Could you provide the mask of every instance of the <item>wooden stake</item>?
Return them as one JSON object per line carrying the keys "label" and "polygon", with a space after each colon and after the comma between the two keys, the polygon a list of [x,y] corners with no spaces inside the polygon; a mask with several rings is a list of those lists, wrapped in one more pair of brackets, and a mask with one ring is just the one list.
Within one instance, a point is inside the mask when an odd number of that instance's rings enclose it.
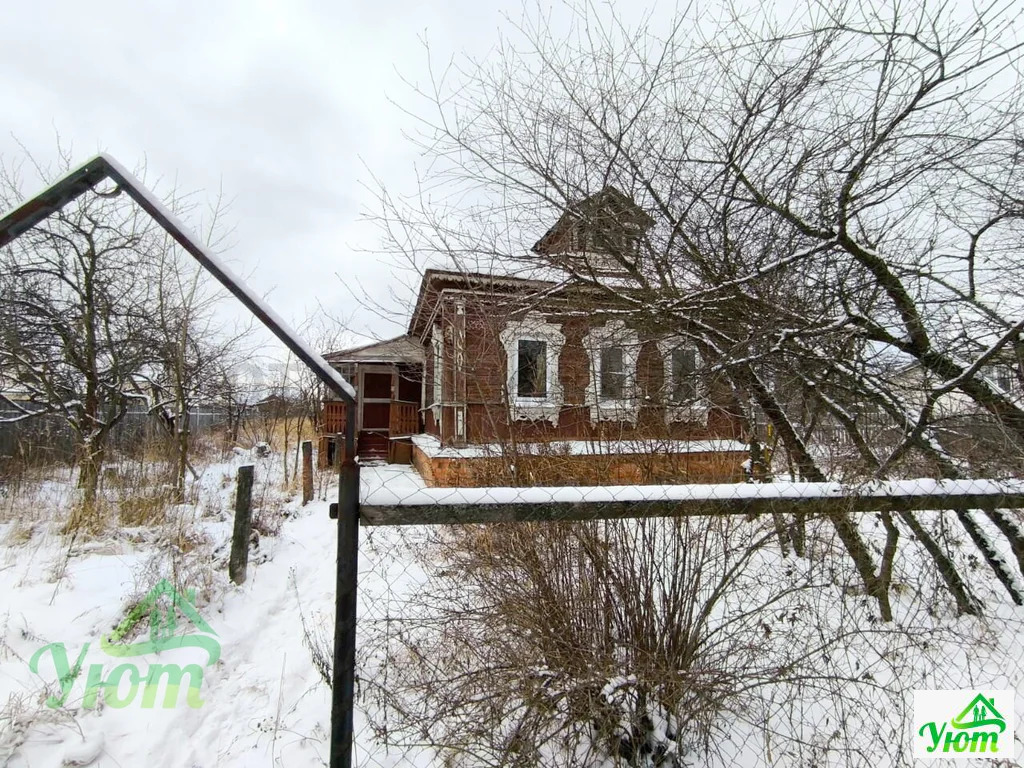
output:
{"label": "wooden stake", "polygon": [[302,441],[302,505],[304,506],[312,500],[313,496],[313,480],[312,441]]}
{"label": "wooden stake", "polygon": [[229,562],[229,578],[236,584],[241,584],[246,580],[246,576],[251,529],[251,501],[254,473],[254,465],[243,465],[238,468],[234,526],[231,552]]}

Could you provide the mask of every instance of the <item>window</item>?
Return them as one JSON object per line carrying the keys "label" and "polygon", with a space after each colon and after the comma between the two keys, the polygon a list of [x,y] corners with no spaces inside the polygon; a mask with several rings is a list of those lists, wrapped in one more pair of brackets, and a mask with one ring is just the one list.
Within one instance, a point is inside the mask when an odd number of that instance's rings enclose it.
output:
{"label": "window", "polygon": [[593,325],[583,337],[583,347],[589,359],[589,379],[585,393],[585,403],[589,408],[591,422],[608,421],[629,422],[635,424],[638,417],[641,399],[637,390],[637,363],[641,345],[637,332],[617,318],[600,325]]}
{"label": "window", "polygon": [[507,389],[510,417],[515,420],[545,420],[557,426],[562,404],[562,393],[558,373],[559,359],[565,340],[559,324],[547,322],[544,315],[538,312],[531,312],[522,317],[509,320],[498,336],[506,354]]}
{"label": "window", "polygon": [[1014,389],[1015,379],[1012,369],[1006,366],[1000,366],[996,368],[996,382],[1000,389],[1005,393],[1011,393]]}
{"label": "window", "polygon": [[343,363],[336,366],[341,374],[350,385],[358,392],[357,369],[355,363]]}
{"label": "window", "polygon": [[517,365],[517,396],[522,397],[532,397],[543,398],[547,396],[547,345],[544,341],[521,339],[518,342]]}
{"label": "window", "polygon": [[698,397],[696,374],[697,368],[697,359],[696,350],[683,346],[676,346],[671,350],[668,393],[670,404],[681,404],[691,402]]}
{"label": "window", "polygon": [[695,346],[676,336],[659,340],[658,347],[663,361],[664,381],[662,395],[665,406],[665,423],[684,422],[706,424],[710,405],[708,389],[701,372],[701,357]]}
{"label": "window", "polygon": [[600,351],[600,395],[602,399],[623,399],[626,379],[623,350],[621,346],[605,346]]}

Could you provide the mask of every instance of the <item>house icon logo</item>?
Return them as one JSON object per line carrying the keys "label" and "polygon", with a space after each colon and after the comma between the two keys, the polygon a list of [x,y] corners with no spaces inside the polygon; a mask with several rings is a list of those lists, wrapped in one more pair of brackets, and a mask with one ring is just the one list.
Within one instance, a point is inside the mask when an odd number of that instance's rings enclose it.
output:
{"label": "house icon logo", "polygon": [[1015,690],[995,690],[975,691],[967,690],[914,691],[913,751],[916,758],[928,758],[991,759],[997,757],[1012,758],[1014,749],[1013,728],[1013,709]]}
{"label": "house icon logo", "polygon": [[998,728],[999,734],[1006,731],[1006,722],[1002,715],[996,710],[993,699],[989,699],[978,693],[967,707],[951,721],[952,728],[960,730],[966,730],[982,728],[993,726]]}
{"label": "house icon logo", "polygon": [[[175,648],[195,647],[207,652],[206,666],[214,664],[220,658],[220,645],[216,638],[216,633],[202,617],[196,608],[194,589],[179,593],[168,580],[163,579],[141,600],[134,607],[111,634],[100,639],[100,646],[107,655],[117,657],[133,657]],[[148,639],[130,643],[123,640],[144,623],[148,617],[149,626]],[[178,613],[198,631],[180,633],[178,627]]]}

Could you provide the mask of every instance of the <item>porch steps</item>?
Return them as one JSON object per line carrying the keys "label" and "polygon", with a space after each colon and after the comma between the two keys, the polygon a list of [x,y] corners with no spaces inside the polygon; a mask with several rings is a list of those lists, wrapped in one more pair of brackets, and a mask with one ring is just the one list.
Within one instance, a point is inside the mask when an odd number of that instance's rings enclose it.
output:
{"label": "porch steps", "polygon": [[386,433],[382,433],[364,430],[360,432],[358,437],[357,452],[360,461],[365,461],[378,460],[387,461],[389,444],[388,436]]}

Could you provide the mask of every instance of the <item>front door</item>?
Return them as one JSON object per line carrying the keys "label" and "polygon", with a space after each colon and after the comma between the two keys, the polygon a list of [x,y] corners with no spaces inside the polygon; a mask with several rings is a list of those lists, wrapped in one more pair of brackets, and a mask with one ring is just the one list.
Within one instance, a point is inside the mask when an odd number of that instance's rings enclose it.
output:
{"label": "front door", "polygon": [[360,367],[359,408],[359,454],[364,457],[387,458],[390,430],[394,372],[388,367]]}
{"label": "front door", "polygon": [[393,382],[393,372],[386,368],[360,368],[360,417],[359,428],[365,430],[370,429],[374,430],[387,429],[389,424],[389,409],[392,398]]}

